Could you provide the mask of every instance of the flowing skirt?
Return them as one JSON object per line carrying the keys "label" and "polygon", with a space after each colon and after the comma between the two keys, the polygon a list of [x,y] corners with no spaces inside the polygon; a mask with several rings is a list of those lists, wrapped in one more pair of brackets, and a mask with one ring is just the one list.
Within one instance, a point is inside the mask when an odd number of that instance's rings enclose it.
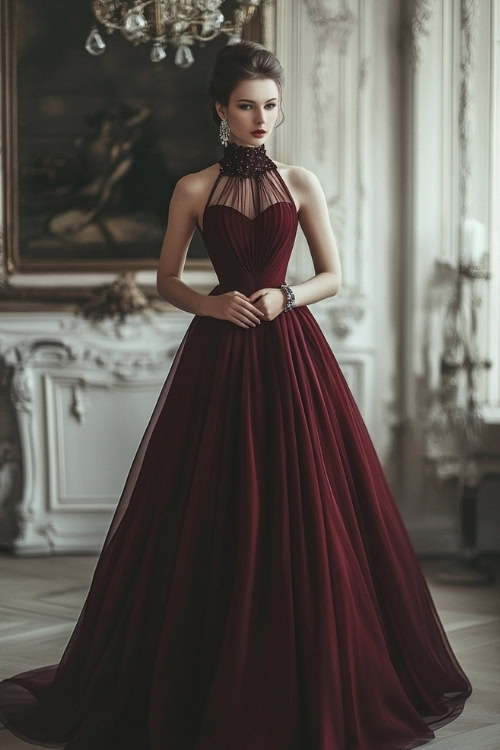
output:
{"label": "flowing skirt", "polygon": [[63,747],[74,750],[409,750],[433,739],[435,730],[459,716],[473,688],[453,653],[371,439],[336,358],[308,306],[302,306],[249,330],[211,317],[193,317],[179,347],[131,467],[97,563],[85,603],[59,663],[21,673],[0,682],[0,719],[19,738],[46,747]]}

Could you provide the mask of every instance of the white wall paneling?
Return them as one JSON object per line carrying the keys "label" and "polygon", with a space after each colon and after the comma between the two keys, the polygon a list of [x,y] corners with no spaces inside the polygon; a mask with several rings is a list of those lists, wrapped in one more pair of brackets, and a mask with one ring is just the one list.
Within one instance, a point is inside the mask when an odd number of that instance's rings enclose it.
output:
{"label": "white wall paneling", "polygon": [[23,482],[19,497],[3,498],[0,528],[0,543],[20,555],[99,550],[136,450],[190,316],[183,313],[132,319],[122,327],[120,337],[116,337],[110,324],[92,326],[71,316],[46,313],[33,318],[28,312],[3,315],[0,343],[4,387],[8,390],[17,420],[22,451],[20,457]]}

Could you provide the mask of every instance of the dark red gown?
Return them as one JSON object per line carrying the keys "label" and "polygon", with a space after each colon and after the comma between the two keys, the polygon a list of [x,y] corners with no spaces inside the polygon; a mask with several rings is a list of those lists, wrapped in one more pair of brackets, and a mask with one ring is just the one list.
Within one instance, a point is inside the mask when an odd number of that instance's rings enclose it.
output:
{"label": "dark red gown", "polygon": [[[430,741],[436,729],[457,718],[473,689],[452,650],[367,429],[337,361],[309,307],[300,306],[249,329],[210,316],[193,316],[179,347],[131,467],[94,571],[87,598],[59,663],[18,674],[0,683],[0,718],[15,735],[36,745],[82,750],[408,750]],[[248,295],[261,287],[277,287],[284,282],[298,224],[295,202],[264,145],[253,148],[229,144],[204,212],[202,234],[220,283],[209,294],[236,289]]]}

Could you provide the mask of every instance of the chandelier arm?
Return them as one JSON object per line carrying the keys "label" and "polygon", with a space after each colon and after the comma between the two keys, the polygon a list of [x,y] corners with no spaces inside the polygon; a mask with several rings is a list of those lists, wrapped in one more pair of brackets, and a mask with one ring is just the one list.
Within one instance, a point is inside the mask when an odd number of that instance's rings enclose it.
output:
{"label": "chandelier arm", "polygon": [[154,0],[154,9],[153,30],[154,36],[157,38],[163,35],[161,12],[161,7],[160,0]]}
{"label": "chandelier arm", "polygon": [[199,42],[203,42],[210,41],[216,38],[220,35],[220,31],[219,30],[215,30],[210,36],[202,36],[196,33],[197,32],[192,32],[190,36],[191,36],[192,40]]}
{"label": "chandelier arm", "polygon": [[237,27],[233,23],[229,21],[225,21],[223,25],[215,30],[210,36],[203,36],[198,34],[194,29],[196,22],[192,24],[192,29],[191,36],[193,40],[200,42],[206,41],[210,41],[214,39],[222,33],[230,34],[234,34],[238,31]]}
{"label": "chandelier arm", "polygon": [[[107,28],[118,30],[122,30],[123,26],[123,19],[126,13],[122,13],[122,18],[116,22],[112,20],[112,13],[106,6],[105,0],[93,0],[91,5],[95,18]],[[142,12],[144,8],[156,1],[157,0],[143,0],[142,2],[138,2],[134,7],[134,11],[138,12]]]}

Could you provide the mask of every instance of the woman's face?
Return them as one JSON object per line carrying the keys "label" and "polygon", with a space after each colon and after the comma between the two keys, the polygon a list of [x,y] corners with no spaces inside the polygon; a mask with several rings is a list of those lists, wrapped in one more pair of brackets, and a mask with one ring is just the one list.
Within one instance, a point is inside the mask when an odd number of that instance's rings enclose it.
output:
{"label": "woman's face", "polygon": [[[228,105],[224,106],[217,102],[216,107],[218,113],[222,118],[226,117],[231,131],[229,140],[243,146],[258,146],[264,143],[269,137],[275,125],[278,113],[279,97],[279,89],[274,79],[255,79],[253,80],[242,80],[231,93]],[[257,130],[266,131],[263,135],[256,135]]]}

